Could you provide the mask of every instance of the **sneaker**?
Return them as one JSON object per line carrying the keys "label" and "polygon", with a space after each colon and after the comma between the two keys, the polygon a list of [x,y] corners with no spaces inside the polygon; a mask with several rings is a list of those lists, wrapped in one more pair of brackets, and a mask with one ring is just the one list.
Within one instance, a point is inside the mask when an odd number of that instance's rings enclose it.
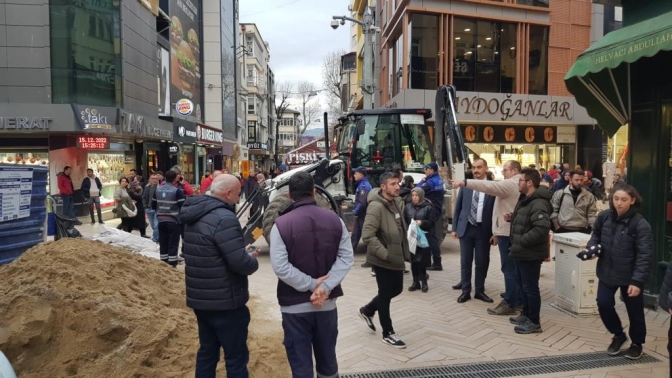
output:
{"label": "sneaker", "polygon": [[612,339],[612,341],[609,346],[607,352],[610,356],[616,356],[620,354],[622,346],[624,345],[627,340],[627,338],[624,333],[620,335],[615,335]]}
{"label": "sneaker", "polygon": [[364,268],[369,268],[373,266],[368,262],[365,262],[361,264],[361,267]]}
{"label": "sneaker", "polygon": [[373,270],[371,270],[370,275],[373,277],[377,276],[376,275],[375,271]]}
{"label": "sneaker", "polygon": [[527,323],[520,325],[515,326],[514,331],[519,334],[524,334],[541,333],[542,331],[540,324],[536,324],[530,321],[527,322]]}
{"label": "sneaker", "polygon": [[643,351],[643,349],[641,345],[639,345],[632,343],[630,347],[628,349],[625,354],[625,357],[631,360],[636,360],[642,357]]}
{"label": "sneaker", "polygon": [[364,307],[363,307],[359,309],[359,316],[363,319],[370,330],[374,332],[376,331],[376,329],[372,319],[374,317],[370,316],[367,316],[364,312]]}
{"label": "sneaker", "polygon": [[398,338],[396,334],[393,333],[383,337],[382,342],[391,346],[395,348],[401,349],[405,349],[406,345],[403,341]]}
{"label": "sneaker", "polygon": [[514,308],[510,307],[508,303],[504,300],[502,300],[497,306],[493,307],[487,309],[488,314],[495,315],[518,315],[518,313]]}
{"label": "sneaker", "polygon": [[92,220],[91,225],[95,225],[96,224],[94,220],[93,222]]}
{"label": "sneaker", "polygon": [[528,317],[523,315],[518,315],[520,316],[510,317],[510,319],[509,319],[511,324],[517,325],[521,325],[525,324],[530,321]]}

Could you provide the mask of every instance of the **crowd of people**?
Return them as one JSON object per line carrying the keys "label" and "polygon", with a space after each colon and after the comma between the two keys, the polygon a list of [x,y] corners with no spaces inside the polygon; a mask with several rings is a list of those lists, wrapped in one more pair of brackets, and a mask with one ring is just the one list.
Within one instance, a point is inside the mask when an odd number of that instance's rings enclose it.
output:
{"label": "crowd of people", "polygon": [[[455,204],[451,234],[460,245],[460,281],[452,288],[461,292],[456,302],[462,304],[472,299],[472,267],[475,262],[474,299],[495,303],[485,292],[491,246],[498,246],[505,287],[499,303],[487,309],[488,314],[508,316],[516,334],[542,333],[539,280],[542,262],[549,258],[549,233],[579,232],[591,235],[586,249],[578,258],[597,258],[597,305],[602,322],[613,337],[607,353],[618,356],[629,337],[631,343],[624,356],[630,359],[640,359],[646,336],[643,290],[650,276],[655,258],[651,225],[638,213],[642,200],[635,188],[616,177],[609,195],[609,209],[597,212],[605,191],[588,172],[559,165],[549,170],[524,167],[517,161],[507,161],[503,167],[504,180],[494,181],[485,159],[476,158],[466,179],[447,183],[455,189],[460,188]],[[310,173],[298,172],[289,179],[289,197],[293,202],[277,219],[270,233],[270,263],[278,279],[277,294],[285,337],[284,344],[293,377],[338,377],[336,343],[338,331],[337,298],[345,294],[340,285],[353,265],[355,251],[361,242],[366,249],[365,267],[370,267],[377,283],[377,294],[357,311],[368,329],[376,333],[374,318],[378,314],[383,343],[396,348],[406,347],[394,328],[390,313],[391,300],[402,292],[406,263],[410,263],[412,283],[408,291],[429,291],[427,270],[443,270],[439,247],[440,219],[444,213],[444,185],[435,162],[425,165],[425,177],[417,183],[399,169],[387,171],[378,177],[379,187],[372,188],[366,168],[355,168],[355,224],[352,235],[336,213],[319,207],[315,201],[315,184]],[[185,264],[187,305],[193,309],[198,321],[200,345],[197,355],[196,377],[214,377],[216,366],[223,348],[228,377],[248,377],[249,352],[246,345],[250,315],[246,305],[249,299],[248,279],[258,268],[258,249],[245,244],[236,209],[242,193],[247,196],[269,184],[264,173],[252,171],[246,180],[217,170],[205,178],[197,196],[176,167],[167,172],[154,172],[146,185],[135,173],[121,179],[115,195],[117,217],[122,217],[122,228],[130,233],[137,228],[145,236],[145,213],[153,229],[152,239],[160,244],[161,260],[174,267],[178,261],[178,244],[182,238]],[[102,186],[91,170],[81,188],[87,189],[93,223],[95,208],[102,223],[96,199]],[[660,293],[660,306],[672,314],[672,264]],[[615,294],[619,289],[629,317],[628,337],[615,308]],[[413,229],[427,241],[420,244],[420,236],[410,236]]]}

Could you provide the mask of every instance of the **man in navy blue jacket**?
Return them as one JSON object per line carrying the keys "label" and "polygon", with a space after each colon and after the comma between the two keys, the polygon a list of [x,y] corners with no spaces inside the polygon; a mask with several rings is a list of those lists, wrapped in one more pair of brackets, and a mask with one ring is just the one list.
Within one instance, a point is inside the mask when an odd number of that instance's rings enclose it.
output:
{"label": "man in navy blue jacket", "polygon": [[[257,252],[247,253],[242,230],[233,208],[239,201],[241,189],[238,179],[231,175],[223,174],[213,180],[211,187],[211,195],[199,195],[189,197],[182,207],[179,217],[181,223],[185,225],[184,236],[185,279],[186,285],[187,306],[193,309],[198,322],[200,346],[197,357],[195,378],[216,378],[216,365],[220,358],[220,348],[224,350],[227,378],[248,378],[249,351],[247,347],[248,328],[250,321],[250,313],[246,305],[249,299],[248,276],[258,270]],[[168,171],[165,176],[170,179]],[[163,237],[163,229],[159,236]],[[180,231],[174,231],[178,236]]]}
{"label": "man in navy blue jacket", "polygon": [[[457,299],[458,303],[463,303],[471,299],[471,288],[472,264],[475,258],[476,267],[475,272],[475,298],[491,304],[492,299],[485,294],[484,285],[490,263],[490,244],[494,245],[492,229],[492,219],[495,197],[464,187],[459,190],[453,217],[452,232],[453,238],[459,238],[461,257],[461,281],[452,288],[456,290],[462,290],[462,295]],[[472,168],[474,179],[479,180],[484,180],[488,169],[486,160],[480,158],[473,161]]]}
{"label": "man in navy blue jacket", "polygon": [[[367,176],[367,172],[364,167],[354,168],[353,174],[354,179],[357,184],[355,195],[355,206],[353,212],[355,222],[351,238],[352,248],[354,252],[356,250],[361,238],[361,234],[367,207],[368,206],[367,197],[372,188]],[[365,262],[360,266],[365,267],[371,267],[371,265]]]}

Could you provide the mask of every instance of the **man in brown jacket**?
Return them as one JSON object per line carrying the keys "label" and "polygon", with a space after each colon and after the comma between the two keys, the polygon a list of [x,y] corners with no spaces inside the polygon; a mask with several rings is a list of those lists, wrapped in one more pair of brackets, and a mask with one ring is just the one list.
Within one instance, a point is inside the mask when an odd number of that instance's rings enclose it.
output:
{"label": "man in brown jacket", "polygon": [[402,349],[406,347],[405,343],[398,338],[393,328],[390,316],[390,300],[402,292],[405,261],[410,261],[410,253],[406,237],[407,229],[403,215],[403,201],[399,196],[399,178],[392,173],[386,172],[381,175],[379,181],[381,187],[371,190],[368,196],[368,206],[362,232],[362,239],[367,247],[367,262],[371,264],[376,274],[378,293],[370,302],[359,310],[359,315],[363,318],[370,330],[376,331],[372,318],[378,311],[383,334],[382,342],[393,347]]}

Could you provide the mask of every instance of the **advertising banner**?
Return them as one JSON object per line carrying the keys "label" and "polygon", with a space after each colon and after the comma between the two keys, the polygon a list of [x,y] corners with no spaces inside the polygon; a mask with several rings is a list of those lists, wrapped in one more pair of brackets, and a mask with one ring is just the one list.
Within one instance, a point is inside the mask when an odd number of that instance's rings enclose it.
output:
{"label": "advertising banner", "polygon": [[170,81],[170,52],[162,47],[158,47],[159,75],[158,79],[159,85],[158,91],[159,97],[159,116],[171,116]]}
{"label": "advertising banner", "polygon": [[171,89],[170,93],[171,103],[175,104],[173,108],[173,115],[179,117],[193,117],[197,120],[202,120],[202,113],[201,48],[200,23],[201,17],[200,0],[170,0],[171,23],[170,28],[171,57],[170,66],[171,77],[170,81]]}
{"label": "advertising banner", "polygon": [[154,16],[158,16],[159,14],[159,0],[139,0],[139,2],[149,10],[151,11]]}
{"label": "advertising banner", "polygon": [[31,199],[32,191],[33,168],[24,168],[0,167],[0,222],[26,217],[30,216]]}

